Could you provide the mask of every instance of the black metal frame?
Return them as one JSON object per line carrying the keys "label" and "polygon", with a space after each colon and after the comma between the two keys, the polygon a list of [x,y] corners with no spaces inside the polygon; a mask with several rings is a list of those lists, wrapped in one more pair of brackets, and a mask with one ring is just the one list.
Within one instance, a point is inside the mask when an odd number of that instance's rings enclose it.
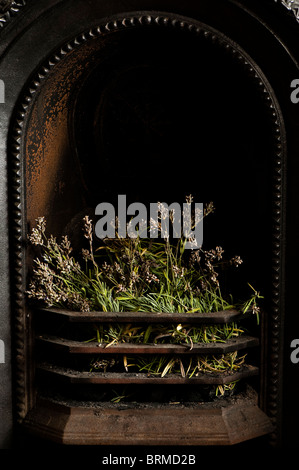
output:
{"label": "black metal frame", "polygon": [[[26,114],[36,91],[48,73],[78,42],[87,41],[96,34],[102,34],[96,29],[100,23],[108,30],[140,24],[148,24],[160,15],[146,12],[156,9],[170,14],[163,13],[165,23],[177,20],[178,15],[186,16],[185,27],[203,21],[229,36],[236,45],[230,45],[233,54],[239,54],[240,59],[260,83],[261,90],[273,115],[273,131],[276,136],[276,153],[274,162],[272,265],[273,304],[266,331],[267,353],[268,358],[266,374],[264,408],[275,424],[277,430],[272,437],[272,443],[278,446],[292,441],[292,419],[294,425],[296,413],[288,407],[285,397],[292,397],[293,371],[288,359],[287,345],[299,322],[291,316],[295,304],[295,280],[291,274],[296,265],[298,255],[295,251],[298,228],[295,216],[298,197],[296,190],[296,175],[299,170],[295,157],[299,147],[299,139],[296,134],[297,118],[295,105],[291,103],[289,85],[299,72],[295,44],[299,29],[293,17],[280,5],[275,5],[270,1],[217,1],[211,6],[209,1],[196,2],[191,0],[182,4],[178,1],[159,0],[133,1],[127,2],[134,13],[122,12],[121,2],[115,1],[109,2],[99,1],[92,5],[84,5],[84,19],[82,15],[83,1],[56,1],[41,2],[30,0],[14,16],[7,14],[7,21],[1,31],[0,56],[0,77],[7,84],[5,106],[1,111],[1,130],[6,141],[0,148],[1,160],[8,165],[8,178],[1,190],[0,199],[4,222],[1,227],[4,279],[1,294],[2,314],[1,321],[12,325],[13,347],[7,366],[12,365],[14,377],[13,385],[15,390],[13,408],[16,423],[21,423],[35,400],[28,391],[32,380],[30,367],[31,357],[30,319],[27,318],[24,298],[25,284],[24,238],[26,234],[26,221],[24,215],[24,188],[22,136],[26,128]],[[115,14],[132,19],[125,22],[117,21]],[[44,29],[49,23],[53,34],[45,36]],[[5,280],[10,269],[11,291]],[[288,420],[283,421],[283,413],[291,421],[291,431]],[[288,188],[286,184],[286,163],[288,167]],[[10,247],[8,250],[8,227],[10,231]],[[214,35],[210,32],[211,40],[220,40]],[[236,22],[243,21],[244,31]],[[225,21],[222,16],[225,11],[229,13]],[[10,331],[6,333],[9,344]],[[10,200],[7,205],[7,192]],[[3,392],[9,393],[10,387]]]}

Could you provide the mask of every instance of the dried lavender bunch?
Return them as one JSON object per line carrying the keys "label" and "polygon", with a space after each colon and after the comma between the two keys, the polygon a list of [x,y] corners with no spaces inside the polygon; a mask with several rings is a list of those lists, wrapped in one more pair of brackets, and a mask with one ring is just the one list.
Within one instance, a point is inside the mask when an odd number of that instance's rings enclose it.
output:
{"label": "dried lavender bunch", "polygon": [[[223,249],[217,246],[215,250],[205,251],[201,249],[191,250],[192,256],[190,261],[185,249],[187,239],[185,235],[171,242],[170,234],[167,230],[162,233],[164,238],[161,242],[151,238],[123,238],[118,235],[116,219],[116,238],[106,238],[103,246],[99,248],[109,259],[104,261],[101,267],[103,277],[108,284],[116,289],[116,293],[122,293],[119,299],[124,308],[129,310],[178,312],[185,311],[207,311],[223,309],[231,306],[224,299],[221,293],[218,278],[217,267],[223,268],[225,263],[222,259]],[[200,213],[196,209],[187,213],[191,219],[189,225],[192,229],[205,217],[214,211],[214,206],[211,201]],[[151,220],[151,229],[161,230],[164,219],[170,215],[170,221],[173,222],[173,214],[168,212],[161,204],[160,215],[156,221]],[[239,257],[235,257],[226,264],[237,266],[243,262]],[[191,195],[186,198],[187,205],[191,205],[193,199]]]}
{"label": "dried lavender bunch", "polygon": [[[105,311],[129,311],[184,312],[211,312],[233,307],[231,298],[222,295],[218,272],[232,266],[238,268],[242,261],[239,255],[225,261],[223,248],[217,245],[215,249],[206,250],[200,249],[185,250],[186,240],[182,237],[173,243],[168,235],[161,241],[149,238],[122,238],[117,235],[112,239],[106,238],[100,247],[94,248],[93,230],[92,221],[86,215],[83,220],[83,233],[88,248],[82,247],[82,258],[79,262],[72,254],[71,243],[67,236],[63,236],[60,243],[52,235],[46,236],[46,222],[43,217],[39,218],[29,237],[29,241],[40,249],[42,255],[34,260],[33,278],[30,283],[27,293],[29,297],[50,306],[59,306],[84,311],[96,310]],[[251,307],[257,315],[259,311],[257,301],[261,295],[253,289],[253,296],[243,304],[244,311]],[[205,207],[203,214],[194,214],[194,222],[214,211],[214,207],[212,202]]]}
{"label": "dried lavender bunch", "polygon": [[95,261],[93,250],[92,227],[91,222],[86,215],[83,226],[84,234],[89,243],[89,249],[82,249],[82,260],[85,261],[85,269],[72,255],[72,250],[71,243],[67,236],[63,236],[60,243],[51,235],[47,238],[46,231],[46,222],[44,217],[41,217],[36,220],[37,224],[28,237],[31,244],[40,248],[41,255],[34,260],[33,278],[30,283],[27,293],[29,298],[35,299],[48,306],[63,306],[72,310],[89,311],[96,308],[100,308],[104,310],[106,305],[112,308],[117,307],[112,299],[110,290],[106,286],[100,279],[98,266]]}

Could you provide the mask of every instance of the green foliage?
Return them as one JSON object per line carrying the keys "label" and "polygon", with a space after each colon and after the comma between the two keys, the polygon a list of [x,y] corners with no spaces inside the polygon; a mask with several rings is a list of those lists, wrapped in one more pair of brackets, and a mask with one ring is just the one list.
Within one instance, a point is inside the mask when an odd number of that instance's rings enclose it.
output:
{"label": "green foliage", "polygon": [[[71,241],[64,235],[60,243],[52,235],[46,236],[46,222],[43,217],[39,218],[29,237],[31,243],[39,247],[41,255],[34,260],[33,276],[27,292],[28,296],[48,306],[62,307],[83,311],[97,310],[102,311],[176,312],[181,313],[212,312],[232,308],[234,304],[229,293],[223,296],[218,275],[233,266],[236,268],[243,262],[238,255],[228,260],[223,259],[224,250],[219,246],[210,250],[197,249],[193,250],[185,250],[185,238],[179,238],[172,244],[168,236],[163,240],[147,238],[120,238],[116,232],[116,238],[103,240],[102,246],[94,247],[92,223],[86,215],[83,220],[83,232],[89,248],[82,248],[81,260],[72,255]],[[244,305],[244,309],[252,308],[258,314],[257,299],[261,297],[255,290],[253,295]]]}
{"label": "green foliage", "polygon": [[[250,309],[259,319],[259,309],[258,302],[261,296],[251,285],[252,295],[244,302],[234,302],[230,293],[223,294],[220,283],[221,275],[226,269],[237,268],[243,262],[238,255],[226,261],[223,256],[224,250],[218,246],[214,249],[206,250],[201,249],[185,250],[185,238],[180,238],[172,242],[168,236],[163,240],[148,238],[120,238],[116,232],[116,238],[104,239],[102,243],[95,246],[92,223],[86,215],[83,220],[83,237],[81,257],[74,256],[70,240],[64,235],[59,243],[54,236],[46,234],[46,222],[43,217],[39,218],[29,237],[29,241],[39,249],[39,255],[34,260],[33,274],[27,293],[29,298],[43,305],[83,311],[124,312],[209,313],[237,307],[245,313]],[[114,344],[127,342],[134,343],[158,343],[189,344],[191,349],[195,343],[224,342],[243,333],[242,329],[235,323],[221,325],[163,324],[138,325],[134,324],[111,323],[94,325],[95,336],[86,341],[96,341],[109,347]],[[199,373],[220,372],[236,370],[243,364],[245,356],[240,357],[234,352],[219,357],[209,356],[170,357],[161,355],[146,357],[122,357],[122,369],[127,372],[132,370],[162,376],[172,373],[180,374],[184,377],[191,377]],[[91,361],[90,370],[109,370],[119,366],[119,359],[96,358]],[[215,388],[216,395],[223,395],[226,390],[233,390],[235,382]],[[214,210],[210,204],[205,211],[204,216]],[[124,397],[116,395],[112,401],[119,402]]]}

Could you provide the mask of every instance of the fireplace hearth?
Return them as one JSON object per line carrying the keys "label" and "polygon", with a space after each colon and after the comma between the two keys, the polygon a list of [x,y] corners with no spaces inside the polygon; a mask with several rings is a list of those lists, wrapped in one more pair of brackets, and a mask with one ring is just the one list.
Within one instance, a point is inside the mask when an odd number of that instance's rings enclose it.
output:
{"label": "fireplace hearth", "polygon": [[[218,1],[182,2],[163,0],[127,1],[125,12],[122,2],[43,1],[26,2],[4,2],[0,34],[0,78],[5,86],[5,101],[0,105],[4,180],[3,199],[3,306],[0,336],[5,351],[3,395],[11,410],[2,431],[5,442],[13,428],[17,447],[40,438],[49,445],[117,445],[219,446],[243,443],[276,447],[292,445],[294,426],[296,422],[294,368],[289,360],[288,345],[296,333],[298,320],[294,318],[296,283],[293,272],[297,262],[296,184],[298,140],[296,104],[291,98],[291,83],[299,76],[295,44],[299,29],[293,14],[280,3],[272,1]],[[247,296],[243,286],[253,285],[264,297],[259,325],[252,318],[232,309],[216,312],[215,317],[192,315],[183,320],[179,314],[130,312],[86,312],[32,305],[26,294],[32,271],[34,254],[28,242],[28,236],[40,216],[46,217],[48,230],[59,237],[66,232],[73,241],[75,252],[79,250],[80,221],[85,214],[96,220],[95,207],[105,201],[117,206],[119,195],[126,195],[128,204],[139,201],[148,207],[154,201],[180,201],[190,192],[201,203],[213,202],[217,211],[204,225],[204,241],[209,248],[221,244],[230,255],[241,254],[242,268],[230,277],[234,295]],[[231,376],[157,377],[144,374],[82,371],[82,364],[99,350],[108,364],[112,349],[81,341],[82,329],[97,325],[136,322],[140,325],[188,321],[196,325],[240,321],[247,334],[228,343],[197,344],[192,352],[180,345],[161,344],[154,347],[162,355],[223,354],[229,351],[247,352],[248,365]],[[124,344],[112,346],[117,357],[132,355],[144,357],[153,353],[149,346]],[[211,398],[208,386],[224,386],[234,381],[239,383],[234,392]],[[121,400],[121,394],[135,398]]]}

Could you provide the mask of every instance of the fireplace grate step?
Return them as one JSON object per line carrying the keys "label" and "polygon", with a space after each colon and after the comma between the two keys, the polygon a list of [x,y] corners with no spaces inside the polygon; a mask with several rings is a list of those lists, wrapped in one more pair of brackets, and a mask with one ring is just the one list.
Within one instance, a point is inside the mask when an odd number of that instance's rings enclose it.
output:
{"label": "fireplace grate step", "polygon": [[37,342],[43,346],[71,354],[147,354],[225,354],[229,352],[237,351],[258,346],[259,342],[258,338],[245,335],[227,340],[226,342],[221,342],[189,344],[165,344],[122,343],[109,345],[104,343],[99,343],[95,341],[88,342],[76,341],[58,337],[45,335],[41,335],[36,338]]}
{"label": "fireplace grate step", "polygon": [[245,365],[237,371],[224,372],[220,373],[202,373],[190,378],[184,377],[177,374],[170,374],[163,377],[140,373],[130,373],[126,372],[122,373],[108,372],[91,372],[68,369],[47,363],[37,364],[37,369],[44,374],[61,379],[65,382],[75,384],[155,384],[164,385],[182,384],[197,385],[201,384],[208,385],[222,385],[250,377],[257,376],[259,372],[258,367],[250,365]]}
{"label": "fireplace grate step", "polygon": [[154,312],[104,312],[96,311],[86,312],[74,311],[66,309],[45,307],[36,309],[37,317],[46,317],[49,315],[52,321],[54,317],[71,322],[96,323],[118,322],[127,323],[165,323],[169,322],[174,323],[180,323],[184,322],[195,323],[222,324],[239,321],[246,319],[253,315],[252,310],[248,309],[246,313],[236,309],[229,309],[216,312],[194,313],[176,313]]}

